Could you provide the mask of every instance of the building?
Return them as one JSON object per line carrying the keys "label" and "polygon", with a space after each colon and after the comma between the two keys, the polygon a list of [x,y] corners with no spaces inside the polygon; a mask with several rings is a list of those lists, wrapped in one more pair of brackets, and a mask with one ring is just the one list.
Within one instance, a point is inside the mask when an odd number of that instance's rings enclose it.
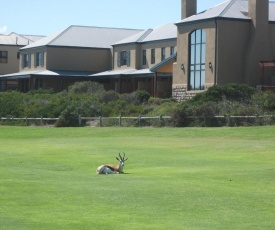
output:
{"label": "building", "polygon": [[[9,35],[0,35],[0,75],[2,75],[19,72],[19,64],[20,56],[19,49],[34,42],[39,40],[40,39],[44,37],[42,36],[26,35],[22,35],[14,33],[10,33]],[[7,82],[0,79],[0,91],[2,91],[8,89],[16,89],[16,85],[15,87],[14,84],[9,84],[9,88],[7,88]]]}
{"label": "building", "polygon": [[265,78],[261,78],[260,69],[260,65],[265,67],[264,63],[270,63],[265,66],[274,66],[275,54],[275,2],[270,2],[267,0],[228,0],[203,12],[197,14],[197,0],[182,0],[182,20],[176,23],[178,29],[177,46],[177,62],[174,63],[173,74],[173,97],[180,101],[191,97],[195,94],[204,90],[214,85],[222,85],[228,83],[242,83],[247,84],[253,87],[275,86],[275,68],[265,68]]}
{"label": "building", "polygon": [[148,29],[113,44],[113,69],[111,70],[92,75],[94,77],[108,79],[113,82],[112,89],[120,93],[129,93],[138,90],[144,90],[150,92],[152,96],[167,98],[172,96],[172,76],[173,62],[175,61],[176,55],[177,27],[172,22],[153,29]]}
{"label": "building", "polygon": [[1,78],[10,82],[17,86],[17,89],[24,92],[34,89],[43,88],[47,89],[51,88],[57,91],[65,90],[70,85],[77,81],[85,80],[89,80],[92,74],[112,69],[112,44],[140,32],[142,30],[95,27],[81,26],[71,26],[67,28],[26,46],[20,49],[20,58],[19,71],[12,74],[3,75]]}
{"label": "building", "polygon": [[[0,77],[2,84],[8,87],[12,82],[12,87],[24,92],[32,89],[43,88],[52,88],[58,91],[65,89],[76,81],[89,80],[102,83],[107,90],[114,90],[120,93],[128,93],[138,90],[146,90],[153,96],[163,98],[172,97],[181,102],[214,85],[221,85],[229,83],[241,83],[262,89],[275,87],[275,2],[266,0],[227,0],[222,3],[197,14],[197,0],[182,0],[182,17],[179,22],[166,24],[153,29],[143,30],[73,26],[24,47],[20,49],[20,65],[18,58],[16,62],[21,68],[13,74],[6,74]],[[5,53],[1,57],[5,62]]]}

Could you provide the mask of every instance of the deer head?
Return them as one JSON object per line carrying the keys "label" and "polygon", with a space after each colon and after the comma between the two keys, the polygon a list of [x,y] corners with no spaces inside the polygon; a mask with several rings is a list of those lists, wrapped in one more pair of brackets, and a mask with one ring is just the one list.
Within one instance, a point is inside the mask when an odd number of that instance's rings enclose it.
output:
{"label": "deer head", "polygon": [[123,154],[123,158],[119,152],[119,159],[117,156],[116,158],[119,162],[120,166],[123,167],[124,165],[124,163],[128,158],[125,159],[125,152],[124,154],[123,152],[124,156]]}
{"label": "deer head", "polygon": [[119,159],[117,156],[116,158],[119,162],[119,173],[125,173],[123,171],[124,163],[128,158],[125,159],[125,153],[122,154],[124,154],[123,157],[122,157],[119,152]]}

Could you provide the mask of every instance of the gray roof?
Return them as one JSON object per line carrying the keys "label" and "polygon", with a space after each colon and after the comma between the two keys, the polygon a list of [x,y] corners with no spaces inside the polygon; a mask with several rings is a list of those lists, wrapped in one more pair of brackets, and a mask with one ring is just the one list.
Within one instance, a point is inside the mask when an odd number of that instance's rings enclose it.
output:
{"label": "gray roof", "polygon": [[145,75],[154,73],[149,70],[151,69],[138,69],[140,70],[134,69],[125,69],[121,70],[112,70],[98,73],[90,75],[90,76],[94,77],[111,76],[128,75]]}
{"label": "gray roof", "polygon": [[120,41],[114,44],[115,45],[119,45],[133,43],[142,43],[155,41],[171,39],[176,39],[177,37],[177,28],[174,23],[169,23],[164,25],[163,25],[156,28],[152,29],[145,30],[139,33],[127,38]]}
{"label": "gray roof", "polygon": [[43,36],[31,35],[22,35],[15,33],[11,33],[8,35],[0,35],[0,45],[12,45],[25,46],[39,40],[43,38]]}
{"label": "gray roof", "polygon": [[24,71],[16,73],[8,74],[4,75],[0,75],[0,78],[14,79],[23,78],[29,78],[32,76],[39,76],[43,77],[48,76],[53,76],[72,77],[90,77],[88,76],[92,74],[95,72],[89,71],[60,71],[42,70],[37,71],[33,70],[35,71]]}
{"label": "gray roof", "polygon": [[[229,18],[238,19],[249,20],[252,18],[248,16],[248,0],[228,0],[211,8],[196,15],[189,17],[178,22],[177,24],[188,23],[215,18]],[[270,2],[269,7],[269,20],[271,21],[275,21],[275,2]]]}
{"label": "gray roof", "polygon": [[167,58],[162,61],[151,68],[150,67],[150,71],[154,72],[158,70],[158,69],[162,67],[168,63],[172,61],[175,61],[177,57],[177,53],[174,53],[174,54]]}
{"label": "gray roof", "polygon": [[111,45],[115,43],[120,40],[133,35],[140,32],[142,30],[132,29],[111,28],[99,27],[77,26],[71,26],[66,29],[55,33],[49,36],[21,49],[26,49],[39,47],[44,46],[57,46],[74,47],[97,48],[111,48]]}

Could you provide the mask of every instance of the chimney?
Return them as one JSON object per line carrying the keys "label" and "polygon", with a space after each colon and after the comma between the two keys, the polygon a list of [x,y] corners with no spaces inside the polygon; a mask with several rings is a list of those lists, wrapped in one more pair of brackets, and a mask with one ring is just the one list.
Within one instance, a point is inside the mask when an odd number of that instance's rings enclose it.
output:
{"label": "chimney", "polygon": [[196,15],[197,13],[197,0],[182,0],[182,13],[181,18],[182,20],[189,17],[193,15]]}
{"label": "chimney", "polygon": [[265,27],[268,26],[269,20],[269,0],[249,0],[248,10],[249,15],[252,19],[253,24],[256,29],[257,29],[263,26]]}

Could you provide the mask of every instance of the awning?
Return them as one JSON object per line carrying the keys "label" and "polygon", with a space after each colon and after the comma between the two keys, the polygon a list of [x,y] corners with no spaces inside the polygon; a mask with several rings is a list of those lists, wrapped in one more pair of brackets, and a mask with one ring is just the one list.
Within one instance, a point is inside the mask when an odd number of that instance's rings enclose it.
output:
{"label": "awning", "polygon": [[27,79],[33,77],[59,77],[84,77],[88,78],[91,73],[92,75],[92,72],[82,71],[57,71],[44,70],[40,71],[25,71],[11,74],[1,75],[0,78],[11,79],[9,80],[18,79]]}

